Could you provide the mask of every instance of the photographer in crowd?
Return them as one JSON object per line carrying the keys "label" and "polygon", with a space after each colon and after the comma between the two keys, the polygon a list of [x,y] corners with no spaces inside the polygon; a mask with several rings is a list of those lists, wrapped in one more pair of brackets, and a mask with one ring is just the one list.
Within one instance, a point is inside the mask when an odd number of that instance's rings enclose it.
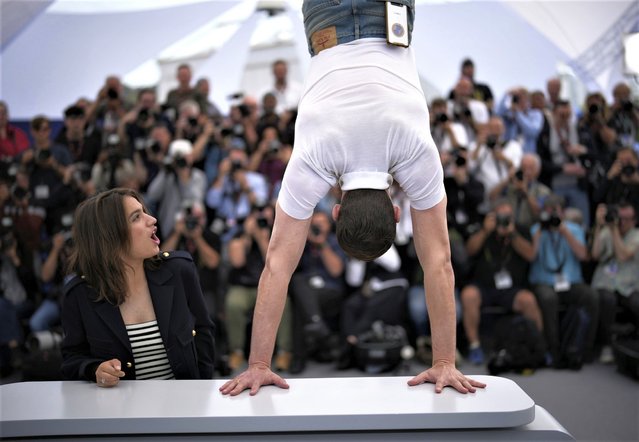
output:
{"label": "photographer in crowd", "polygon": [[145,198],[151,205],[157,205],[159,228],[162,234],[161,238],[165,238],[174,228],[176,217],[181,210],[184,201],[190,201],[203,203],[206,189],[206,178],[203,171],[193,168],[191,159],[192,145],[189,141],[180,139],[172,142],[169,148],[168,155],[165,160],[164,166],[149,185]]}
{"label": "photographer in crowd", "polygon": [[597,207],[595,220],[596,224],[592,247],[592,258],[598,261],[591,286],[598,291],[600,302],[599,331],[599,343],[603,345],[600,357],[600,362],[609,363],[614,360],[611,346],[612,332],[612,326],[615,321],[616,310],[618,306],[630,311],[635,324],[639,323],[639,259],[639,230],[636,226],[637,221],[635,208],[629,203],[622,202],[619,206],[607,206],[602,204]]}
{"label": "photographer in crowd", "polygon": [[215,216],[224,220],[228,231],[223,238],[224,243],[234,236],[237,231],[242,220],[248,216],[253,206],[264,205],[268,200],[268,186],[264,177],[259,173],[247,170],[248,159],[245,150],[245,146],[240,139],[236,139],[236,144],[232,146],[227,157],[221,161],[218,176],[206,194],[206,203],[209,208],[215,211]]}
{"label": "photographer in crowd", "polygon": [[[274,210],[271,206],[254,207],[244,221],[235,237],[228,242],[228,255],[231,268],[228,277],[228,291],[226,297],[226,314],[230,354],[229,361],[229,368],[234,371],[242,367],[246,362],[245,356],[247,323],[252,316],[257,297],[257,288],[261,272],[264,268],[266,253],[273,226]],[[278,351],[275,363],[276,370],[289,370],[292,357],[291,326],[289,307],[287,307],[284,314],[277,333],[277,341]]]}
{"label": "photographer in crowd", "polygon": [[609,126],[615,130],[617,137],[617,144],[621,147],[630,147],[635,148],[639,139],[639,109],[635,106],[631,100],[631,89],[626,83],[618,83],[613,89],[612,93],[614,101],[611,106],[611,116],[608,122]]}
{"label": "photographer in crowd", "polygon": [[538,180],[541,169],[541,161],[539,157],[536,153],[527,153],[523,155],[519,170],[512,170],[508,177],[495,187],[491,195],[491,201],[503,197],[507,198],[514,210],[515,222],[518,225],[529,229],[538,219],[544,199],[551,194],[551,190]]}
{"label": "photographer in crowd", "polygon": [[468,141],[474,141],[482,125],[488,123],[490,113],[485,103],[473,98],[473,84],[469,78],[462,77],[455,86],[451,98],[448,102],[448,110],[447,114],[452,116],[454,121],[461,124],[464,127]]}
{"label": "photographer in crowd", "polygon": [[544,125],[544,118],[541,110],[531,107],[530,96],[528,92],[525,88],[515,88],[503,97],[498,106],[496,113],[502,117],[505,125],[504,141],[517,140],[522,144],[524,153],[532,153],[536,152],[537,139]]}
{"label": "photographer in crowd", "polygon": [[464,328],[469,345],[468,360],[477,365],[484,363],[484,353],[481,346],[479,330],[482,306],[501,306],[508,312],[516,312],[533,321],[540,331],[543,327],[541,313],[534,295],[528,288],[528,266],[535,256],[529,233],[525,228],[516,225],[514,210],[507,199],[499,199],[493,205],[493,210],[485,216],[482,228],[470,237],[466,243],[468,255],[475,258],[475,268],[469,284],[462,289],[461,296]]}
{"label": "photographer in crowd", "polygon": [[468,158],[470,170],[474,177],[483,184],[485,193],[484,202],[488,203],[494,190],[511,172],[519,167],[523,153],[521,144],[513,139],[506,142],[504,138],[504,123],[500,117],[494,116],[489,121],[482,129],[478,135],[476,141],[472,143]]}
{"label": "photographer in crowd", "polygon": [[579,143],[576,123],[572,117],[572,111],[570,103],[566,101],[559,101],[550,116],[548,136],[539,138],[539,142],[537,146],[537,151],[542,161],[542,168],[540,180],[551,188],[555,194],[563,197],[567,207],[573,207],[580,210],[586,227],[590,225],[590,207],[586,177],[587,170],[583,163],[588,153],[587,148]]}
{"label": "photographer in crowd", "polygon": [[[539,222],[530,229],[533,239],[534,258],[530,270],[529,279],[542,312],[544,333],[553,364],[556,368],[579,368],[591,349],[597,324],[599,308],[597,294],[584,281],[580,264],[588,258],[584,231],[581,226],[564,218],[564,208],[563,199],[556,195],[550,195],[545,199]],[[573,354],[566,352],[563,344],[568,336],[560,336],[559,306],[571,308],[575,311],[581,310],[588,316],[579,328],[583,328],[583,340]]]}
{"label": "photographer in crowd", "polygon": [[346,255],[339,246],[333,231],[333,222],[325,212],[314,211],[304,250],[297,269],[291,280],[289,287],[289,294],[293,307],[293,358],[290,373],[299,373],[304,370],[307,357],[315,355],[321,358],[332,350],[328,345],[328,338],[332,332],[339,330],[339,320],[343,299],[346,293],[343,277],[346,260]]}
{"label": "photographer in crowd", "polygon": [[102,132],[89,124],[85,108],[77,105],[71,105],[64,110],[64,127],[58,134],[54,140],[56,144],[64,145],[71,154],[71,162],[83,162],[92,165],[95,163],[103,145]]}
{"label": "photographer in crowd", "polygon": [[634,205],[635,213],[639,213],[639,158],[637,152],[630,147],[619,149],[616,153],[615,160],[607,172],[605,180],[595,194],[595,200],[610,205],[618,204],[623,201],[629,202]]}

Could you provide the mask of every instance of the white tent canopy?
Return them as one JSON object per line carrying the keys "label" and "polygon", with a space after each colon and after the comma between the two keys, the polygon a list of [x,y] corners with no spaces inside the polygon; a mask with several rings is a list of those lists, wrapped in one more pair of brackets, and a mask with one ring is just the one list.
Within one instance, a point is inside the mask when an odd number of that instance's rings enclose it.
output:
{"label": "white tent canopy", "polygon": [[[185,61],[193,66],[196,77],[208,77],[212,84],[211,98],[223,108],[227,106],[226,95],[239,91],[258,96],[271,82],[270,63],[277,58],[289,60],[291,77],[302,82],[309,60],[303,29],[299,0],[2,0],[1,5],[0,97],[9,103],[12,118],[27,119],[40,112],[58,119],[63,108],[80,97],[93,97],[109,74],[119,75],[128,87],[157,86],[161,101],[175,82],[175,67]],[[547,79],[558,75],[574,87],[563,90],[578,102],[583,96],[583,90],[600,90],[608,96],[614,83],[631,80],[624,73],[623,35],[639,31],[639,2],[633,0],[567,1],[417,1],[415,29],[413,39],[420,74],[429,98],[446,94],[458,78],[460,61],[469,56],[475,61],[478,80],[489,84],[498,96],[515,85],[542,90]]]}

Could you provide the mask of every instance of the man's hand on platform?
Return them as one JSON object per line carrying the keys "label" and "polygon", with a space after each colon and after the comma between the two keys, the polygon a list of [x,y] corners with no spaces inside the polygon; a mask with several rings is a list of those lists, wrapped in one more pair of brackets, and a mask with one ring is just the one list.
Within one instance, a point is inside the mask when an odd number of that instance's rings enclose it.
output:
{"label": "man's hand on platform", "polygon": [[219,389],[222,394],[234,396],[239,395],[243,390],[250,389],[250,396],[256,395],[262,385],[275,385],[286,390],[290,387],[285,380],[278,375],[272,372],[269,366],[263,363],[252,363],[243,373],[228,381]]}
{"label": "man's hand on platform", "polygon": [[408,381],[408,386],[413,386],[428,382],[435,384],[435,393],[441,393],[444,387],[449,386],[464,394],[469,392],[474,393],[477,388],[483,388],[487,385],[466,377],[455,367],[454,363],[448,362],[437,362],[429,369],[424,371]]}

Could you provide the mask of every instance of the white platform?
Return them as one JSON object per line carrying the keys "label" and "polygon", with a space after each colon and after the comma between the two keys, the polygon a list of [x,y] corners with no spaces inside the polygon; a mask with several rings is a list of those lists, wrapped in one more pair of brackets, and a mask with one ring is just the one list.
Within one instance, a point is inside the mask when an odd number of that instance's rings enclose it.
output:
{"label": "white platform", "polygon": [[0,436],[5,437],[117,436],[127,439],[135,436],[159,439],[211,438],[215,436],[228,439],[241,433],[243,439],[258,437],[263,440],[282,440],[288,437],[321,441],[323,436],[336,440],[371,440],[371,432],[401,439],[426,432],[442,440],[448,434],[458,440],[470,437],[509,440],[572,440],[571,436],[542,408],[536,407],[532,399],[512,381],[505,378],[486,376],[472,376],[489,385],[473,394],[463,395],[449,388],[436,395],[432,383],[410,388],[406,383],[410,377],[374,377],[299,379],[289,379],[290,390],[284,390],[274,387],[263,387],[257,396],[250,397],[247,391],[236,397],[223,396],[218,390],[224,380],[160,381],[125,381],[115,388],[104,389],[88,382],[26,382],[0,386],[1,404]]}

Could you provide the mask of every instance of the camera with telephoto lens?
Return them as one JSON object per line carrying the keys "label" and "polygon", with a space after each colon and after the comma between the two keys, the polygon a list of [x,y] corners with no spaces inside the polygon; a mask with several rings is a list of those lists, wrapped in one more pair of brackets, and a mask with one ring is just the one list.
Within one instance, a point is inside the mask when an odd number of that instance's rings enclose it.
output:
{"label": "camera with telephoto lens", "polygon": [[598,104],[594,103],[589,106],[589,115],[594,116],[600,113],[600,108]]}
{"label": "camera with telephoto lens", "polygon": [[515,176],[516,180],[521,181],[523,181],[524,177],[523,176],[523,171],[521,170],[517,170],[514,176]]}
{"label": "camera with telephoto lens", "polygon": [[258,228],[264,229],[269,227],[269,223],[263,212],[266,207],[266,205],[255,205],[254,208],[256,215],[256,221]]}
{"label": "camera with telephoto lens", "polygon": [[520,96],[517,94],[516,94],[512,96],[512,103],[514,104],[518,104],[520,101]]}
{"label": "camera with telephoto lens", "polygon": [[619,217],[618,213],[618,209],[615,205],[610,205],[606,207],[605,222],[611,224],[611,223],[615,223],[618,221]]}
{"label": "camera with telephoto lens", "polygon": [[142,108],[138,113],[137,118],[139,123],[144,123],[147,121],[148,121],[150,114],[149,115],[149,110],[145,108]]}
{"label": "camera with telephoto lens", "polygon": [[198,125],[198,119],[195,117],[189,117],[188,120],[188,124],[193,128],[197,127]]}
{"label": "camera with telephoto lens", "polygon": [[551,212],[543,211],[540,214],[540,221],[541,229],[545,230],[549,230],[553,228],[558,228],[561,223],[561,219],[558,214],[554,211]]}
{"label": "camera with telephoto lens", "polygon": [[192,207],[185,207],[184,216],[185,228],[189,231],[193,230],[199,225],[199,221],[197,217],[193,214]]}
{"label": "camera with telephoto lens", "polygon": [[499,227],[508,227],[511,223],[513,218],[509,215],[499,214],[497,214],[496,219],[496,226]]}

